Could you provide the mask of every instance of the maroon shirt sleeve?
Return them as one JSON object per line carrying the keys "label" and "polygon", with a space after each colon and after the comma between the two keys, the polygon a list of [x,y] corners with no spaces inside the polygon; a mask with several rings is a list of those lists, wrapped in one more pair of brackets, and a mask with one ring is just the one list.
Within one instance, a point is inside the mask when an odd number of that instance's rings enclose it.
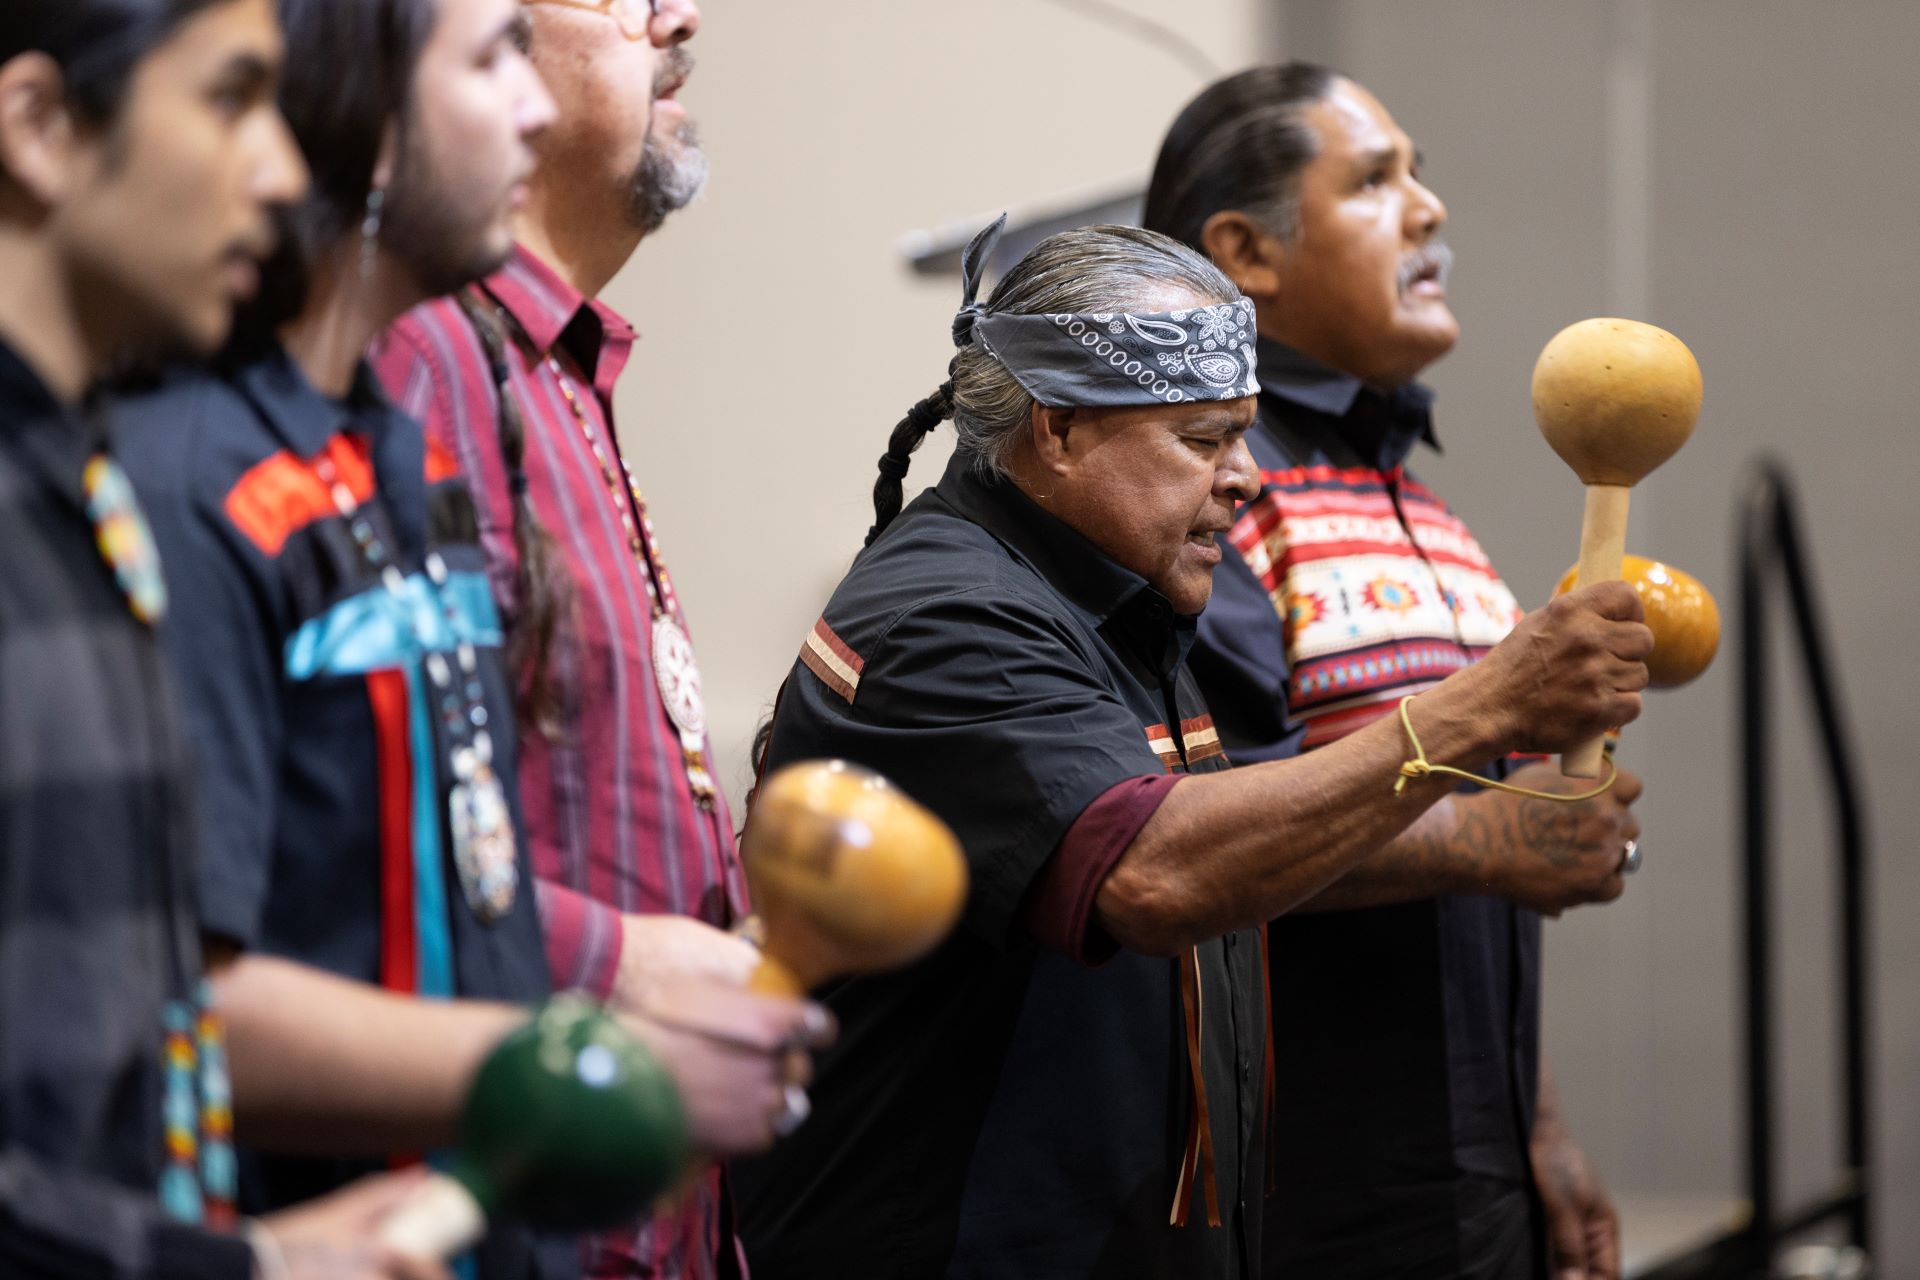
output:
{"label": "maroon shirt sleeve", "polygon": [[536,879],[536,891],[549,965],[556,990],[580,990],[603,1002],[611,999],[616,985],[624,946],[623,918],[618,911],[556,881]]}
{"label": "maroon shirt sleeve", "polygon": [[1173,775],[1135,777],[1111,787],[1088,805],[1063,837],[1053,857],[1034,884],[1026,905],[1026,925],[1031,935],[1046,946],[1089,966],[1101,965],[1120,950],[1094,919],[1094,905],[1105,879],[1181,778]]}

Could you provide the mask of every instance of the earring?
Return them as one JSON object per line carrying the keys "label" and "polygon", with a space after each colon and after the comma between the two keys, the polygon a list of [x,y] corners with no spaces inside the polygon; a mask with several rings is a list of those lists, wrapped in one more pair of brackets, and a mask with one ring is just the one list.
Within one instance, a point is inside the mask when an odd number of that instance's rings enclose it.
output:
{"label": "earring", "polygon": [[373,189],[368,195],[365,215],[361,229],[361,254],[360,271],[363,279],[371,276],[377,264],[379,243],[383,225],[385,194],[382,189]]}

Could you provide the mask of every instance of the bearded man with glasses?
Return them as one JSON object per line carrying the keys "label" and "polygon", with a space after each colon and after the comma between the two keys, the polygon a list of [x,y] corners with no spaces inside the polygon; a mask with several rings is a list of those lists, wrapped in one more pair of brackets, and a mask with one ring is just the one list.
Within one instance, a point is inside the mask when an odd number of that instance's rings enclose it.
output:
{"label": "bearded man with glasses", "polygon": [[[460,465],[474,494],[495,593],[515,638],[523,725],[520,775],[530,849],[554,979],[638,1013],[662,981],[691,977],[743,983],[756,953],[728,931],[748,910],[732,820],[714,775],[699,681],[687,626],[637,479],[625,466],[613,420],[614,388],[636,341],[632,325],[597,298],[643,240],[702,189],[707,165],[677,93],[693,69],[685,47],[701,25],[694,0],[528,0],[532,57],[558,105],[558,119],[535,144],[539,164],[514,227],[518,247],[506,268],[473,288],[410,313],[374,346],[374,366],[395,398]],[[743,1272],[722,1172],[707,1172],[669,1213],[588,1247],[592,1276],[708,1279]],[[782,1129],[805,1118],[806,1098],[794,1085]]]}

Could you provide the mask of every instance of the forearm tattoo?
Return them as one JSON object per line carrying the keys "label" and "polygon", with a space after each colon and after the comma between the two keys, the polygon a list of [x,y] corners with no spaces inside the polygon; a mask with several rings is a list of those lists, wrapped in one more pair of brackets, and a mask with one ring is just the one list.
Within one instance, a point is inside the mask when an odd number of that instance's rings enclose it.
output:
{"label": "forearm tattoo", "polygon": [[1303,909],[1321,911],[1342,910],[1412,901],[1441,894],[1502,892],[1518,860],[1537,858],[1556,870],[1576,869],[1582,857],[1581,829],[1596,802],[1566,803],[1489,794],[1444,799],[1386,848],[1365,860]]}
{"label": "forearm tattoo", "polygon": [[1300,910],[1335,911],[1413,901],[1440,893],[1461,891],[1484,878],[1489,860],[1496,855],[1498,831],[1489,829],[1486,815],[1474,812],[1476,806],[1460,804],[1447,796],[1386,847],[1362,862]]}

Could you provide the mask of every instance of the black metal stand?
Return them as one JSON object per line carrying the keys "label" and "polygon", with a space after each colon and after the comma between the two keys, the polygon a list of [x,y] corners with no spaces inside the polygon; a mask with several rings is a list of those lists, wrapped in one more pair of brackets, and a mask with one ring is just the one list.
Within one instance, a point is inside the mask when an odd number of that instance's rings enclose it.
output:
{"label": "black metal stand", "polygon": [[[1843,1222],[1849,1243],[1869,1252],[1872,1229],[1866,892],[1866,837],[1856,777],[1802,539],[1793,488],[1781,463],[1764,459],[1753,472],[1740,509],[1740,594],[1743,877],[1745,990],[1745,1163],[1750,1216],[1745,1226],[1642,1275],[1641,1280],[1764,1280],[1780,1245],[1814,1227]],[[1766,610],[1776,584],[1785,587],[1805,683],[1814,709],[1833,806],[1838,846],[1842,1074],[1843,1167],[1821,1195],[1790,1211],[1781,1211],[1775,1186],[1774,972],[1772,958],[1772,715],[1770,654]]]}

